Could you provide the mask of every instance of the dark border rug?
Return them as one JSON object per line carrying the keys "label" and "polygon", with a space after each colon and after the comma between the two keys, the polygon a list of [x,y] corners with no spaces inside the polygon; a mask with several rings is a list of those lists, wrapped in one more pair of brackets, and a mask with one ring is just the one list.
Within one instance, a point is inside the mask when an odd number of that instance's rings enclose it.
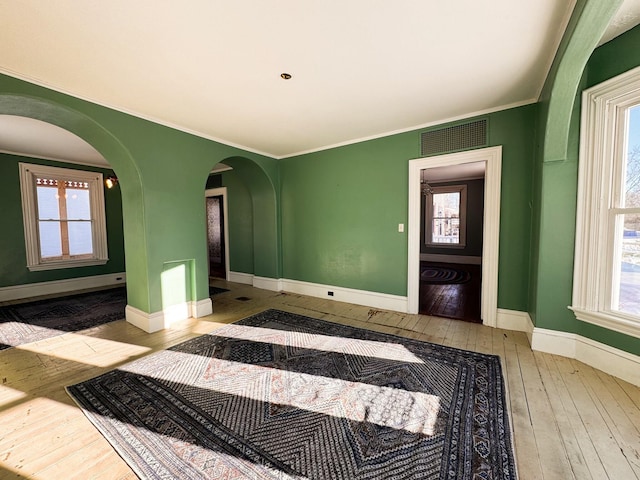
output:
{"label": "dark border rug", "polygon": [[326,322],[277,310],[268,310],[161,352],[153,354],[95,378],[66,388],[86,415],[142,479],[174,478],[191,479],[215,478],[292,479],[516,479],[500,358]]}
{"label": "dark border rug", "polygon": [[[125,310],[127,302],[125,286],[111,289],[42,300],[0,307],[0,350],[61,335],[68,332],[76,332],[125,318]],[[211,296],[228,291],[224,288],[209,286],[209,292]]]}
{"label": "dark border rug", "polygon": [[429,266],[421,268],[420,280],[424,283],[435,284],[459,284],[468,282],[471,278],[471,274],[467,271],[451,267]]}
{"label": "dark border rug", "polygon": [[68,332],[76,332],[124,318],[126,303],[126,291],[124,287],[111,289],[0,307],[0,350],[61,335]]}

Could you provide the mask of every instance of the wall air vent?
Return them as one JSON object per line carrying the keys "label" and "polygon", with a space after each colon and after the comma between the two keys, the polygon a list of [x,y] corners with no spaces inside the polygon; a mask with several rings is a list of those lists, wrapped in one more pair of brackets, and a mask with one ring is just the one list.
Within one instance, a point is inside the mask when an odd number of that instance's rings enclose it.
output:
{"label": "wall air vent", "polygon": [[467,149],[487,146],[487,119],[483,119],[472,122],[461,124],[436,130],[429,131],[421,133],[421,156],[430,156],[438,154],[442,154]]}

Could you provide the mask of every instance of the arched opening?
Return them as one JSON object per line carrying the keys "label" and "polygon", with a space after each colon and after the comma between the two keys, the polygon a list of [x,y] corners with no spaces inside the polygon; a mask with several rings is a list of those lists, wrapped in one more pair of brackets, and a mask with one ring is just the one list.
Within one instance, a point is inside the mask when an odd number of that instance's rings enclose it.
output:
{"label": "arched opening", "polygon": [[210,174],[208,188],[226,188],[228,238],[228,280],[273,290],[280,290],[279,281],[281,275],[281,254],[279,250],[279,243],[280,232],[277,193],[272,180],[259,164],[245,157],[230,157],[221,161],[230,168]]}
{"label": "arched opening", "polygon": [[[0,94],[0,115],[18,116],[38,120],[61,128],[82,139],[98,151],[119,178],[120,184],[124,246],[125,252],[136,252],[136,255],[125,255],[125,271],[128,277],[127,288],[128,303],[142,309],[149,309],[147,262],[144,235],[142,211],[138,206],[141,202],[142,190],[140,178],[131,156],[118,139],[93,119],[74,110],[54,102],[30,96],[7,94]],[[78,275],[78,272],[70,272],[67,276]]]}

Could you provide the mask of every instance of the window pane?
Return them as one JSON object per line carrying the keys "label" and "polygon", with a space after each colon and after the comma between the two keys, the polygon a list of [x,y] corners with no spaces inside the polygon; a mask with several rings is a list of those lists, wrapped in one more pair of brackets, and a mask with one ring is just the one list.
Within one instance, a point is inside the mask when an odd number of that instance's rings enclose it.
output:
{"label": "window pane", "polygon": [[78,255],[93,254],[91,223],[89,222],[77,222],[72,221],[68,222],[69,244],[69,255]]}
{"label": "window pane", "polygon": [[39,219],[52,219],[59,220],[60,216],[58,198],[58,191],[57,187],[38,186],[37,189],[38,215]]}
{"label": "window pane", "polygon": [[620,279],[617,287],[618,291],[614,298],[618,298],[617,305],[613,305],[613,309],[629,314],[640,315],[640,214],[629,214],[624,216],[624,231],[622,239],[620,271]]}
{"label": "window pane", "polygon": [[625,202],[624,207],[629,208],[640,207],[640,105],[630,109],[629,114],[629,122],[627,126],[628,150],[627,162],[626,163]]}
{"label": "window pane", "polygon": [[433,207],[434,217],[459,217],[460,196],[460,192],[450,192],[448,193],[437,193],[432,195],[433,199]]}
{"label": "window pane", "polygon": [[89,190],[83,189],[73,189],[69,188],[66,190],[67,194],[66,202],[67,208],[67,218],[71,220],[90,220],[91,218],[89,194]]}
{"label": "window pane", "polygon": [[433,219],[432,238],[432,243],[450,243],[455,244],[459,243],[459,218],[439,218],[437,219]]}
{"label": "window pane", "polygon": [[42,258],[55,257],[60,257],[62,253],[60,226],[60,222],[46,222],[40,221],[39,224],[40,249]]}
{"label": "window pane", "polygon": [[433,208],[432,243],[441,243],[456,244],[460,243],[459,233],[460,219],[459,221],[460,198],[460,192],[448,192],[450,193],[432,194]]}

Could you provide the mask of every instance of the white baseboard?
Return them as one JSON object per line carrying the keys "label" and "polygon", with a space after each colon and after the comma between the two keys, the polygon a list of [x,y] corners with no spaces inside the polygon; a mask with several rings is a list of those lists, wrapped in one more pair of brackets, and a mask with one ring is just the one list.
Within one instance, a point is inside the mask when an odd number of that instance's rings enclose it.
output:
{"label": "white baseboard", "polygon": [[282,291],[282,280],[266,277],[261,277],[250,274],[239,272],[229,272],[229,281],[237,283],[252,285],[257,288],[273,291]]}
{"label": "white baseboard", "polygon": [[240,272],[235,272],[229,271],[228,281],[232,282],[244,284],[253,285],[253,281],[254,275]]}
{"label": "white baseboard", "polygon": [[118,273],[76,278],[54,281],[18,285],[0,288],[0,302],[18,300],[47,295],[51,295],[67,293],[87,289],[113,286],[126,284],[126,273]]}
{"label": "white baseboard", "polygon": [[576,359],[595,368],[640,387],[640,357],[581,336],[574,334],[539,328],[534,328],[532,342],[532,349],[538,351],[554,354]]}
{"label": "white baseboard", "polygon": [[576,358],[576,345],[578,336],[575,334],[535,327],[533,332],[531,345],[533,350],[559,355],[571,358]]}
{"label": "white baseboard", "polygon": [[[252,285],[257,288],[273,291],[283,291],[361,305],[377,308],[402,312],[407,312],[407,297],[387,294],[312,283],[293,280],[258,277],[251,274],[236,272],[230,272],[228,281]],[[328,292],[334,292],[331,297]]]}
{"label": "white baseboard", "polygon": [[164,312],[147,313],[132,306],[127,305],[125,309],[125,317],[126,321],[148,333],[156,332],[162,330],[167,327],[164,316]]}
{"label": "white baseboard", "polygon": [[252,285],[257,288],[273,291],[282,291],[283,289],[282,279],[276,279],[264,277],[260,277],[254,276],[252,281]]}
{"label": "white baseboard", "polygon": [[497,317],[496,328],[525,332],[527,335],[531,344],[534,327],[533,323],[529,314],[526,312],[503,309],[498,308],[497,313]]}
{"label": "white baseboard", "polygon": [[191,316],[194,318],[200,318],[212,314],[213,312],[212,302],[211,298],[208,298],[201,300],[192,303],[191,308]]}
{"label": "white baseboard", "polygon": [[482,256],[468,256],[456,255],[434,254],[428,254],[420,253],[420,260],[423,261],[460,264],[482,265]]}
{"label": "white baseboard", "polygon": [[168,328],[175,322],[192,318],[199,318],[213,313],[211,298],[207,298],[196,302],[184,302],[164,308],[163,311],[151,313],[145,312],[129,305],[125,308],[125,315],[126,321],[147,332],[151,333]]}
{"label": "white baseboard", "polygon": [[[407,312],[407,297],[393,295],[375,292],[358,290],[340,287],[309,283],[300,281],[282,279],[282,290],[289,292],[327,299],[400,312]],[[333,291],[333,295],[328,294]]]}
{"label": "white baseboard", "polygon": [[166,307],[163,309],[162,313],[164,317],[164,329],[170,326],[175,322],[187,319],[191,317],[191,302],[183,302],[178,304]]}

